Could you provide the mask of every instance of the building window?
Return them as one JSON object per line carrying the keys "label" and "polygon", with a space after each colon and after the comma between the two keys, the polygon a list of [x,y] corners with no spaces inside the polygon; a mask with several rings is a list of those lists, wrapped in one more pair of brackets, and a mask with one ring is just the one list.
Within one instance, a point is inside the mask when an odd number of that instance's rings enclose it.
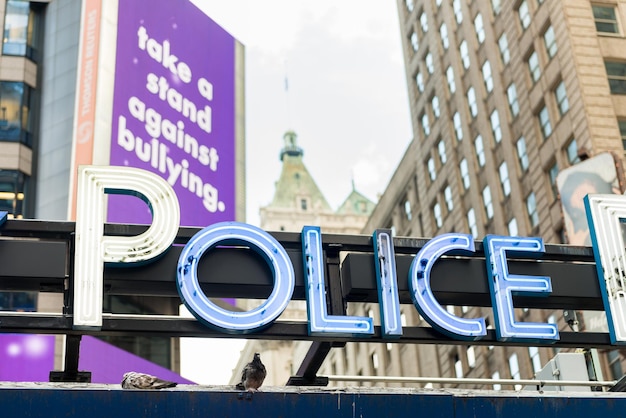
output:
{"label": "building window", "polygon": [[440,140],[438,144],[438,152],[440,160],[442,165],[446,163],[447,162],[446,151],[445,142],[442,140]]}
{"label": "building window", "polygon": [[447,50],[449,47],[449,43],[447,27],[446,27],[445,23],[442,23],[440,27],[440,34],[443,48]]}
{"label": "building window", "polygon": [[620,355],[618,350],[614,350],[607,352],[606,357],[607,355],[607,360],[612,379],[616,380],[620,379],[623,375],[623,371],[621,366]]}
{"label": "building window", "polygon": [[419,92],[422,93],[424,92],[425,84],[424,86],[424,81],[422,73],[418,70],[418,71],[415,78],[416,80],[417,87]]}
{"label": "building window", "polygon": [[597,32],[602,33],[608,33],[617,34],[619,33],[619,29],[615,10],[615,6],[607,5],[592,5],[592,9],[596,28]]}
{"label": "building window", "polygon": [[466,354],[467,352],[468,365],[470,368],[474,368],[476,364],[476,361],[475,350],[473,346],[469,346],[468,345]]}
{"label": "building window", "polygon": [[551,135],[552,131],[548,110],[548,108],[544,105],[541,109],[537,115],[541,130],[543,138],[546,139]]}
{"label": "building window", "polygon": [[425,34],[428,30],[428,19],[426,14],[424,13],[426,12],[422,12],[420,16],[420,22],[423,34],[424,32]]}
{"label": "building window", "polygon": [[531,361],[533,372],[535,373],[539,372],[542,368],[542,366],[539,353],[539,349],[536,347],[530,346],[532,347],[528,347],[529,356]]}
{"label": "building window", "polygon": [[486,159],[485,161],[485,156],[483,140],[482,136],[479,134],[475,139],[474,144],[475,142],[475,149],[479,166],[482,167],[485,165]]}
{"label": "building window", "polygon": [[406,217],[406,219],[410,221],[412,218],[412,213],[411,204],[409,200],[407,199],[404,204],[404,209]]}
{"label": "building window", "polygon": [[0,81],[0,141],[20,142],[30,147],[32,140],[30,131],[31,127],[30,113],[31,101],[31,90],[29,86],[22,82],[18,82]]}
{"label": "building window", "polygon": [[[508,361],[510,374],[512,379],[518,380],[522,379],[520,374],[518,358],[516,353],[512,353],[509,357]],[[515,390],[519,390],[523,387],[520,385],[515,385]]]}
{"label": "building window", "polygon": [[498,42],[500,53],[501,58],[504,65],[508,64],[510,60],[510,54],[508,46],[508,41],[505,33],[503,33],[498,40]]}
{"label": "building window", "polygon": [[473,87],[470,87],[467,92],[467,97],[470,113],[472,117],[476,117],[478,113],[478,111],[475,91]]}
{"label": "building window", "polygon": [[470,179],[467,160],[465,158],[463,159],[462,159],[459,165],[463,186],[465,190],[468,190],[470,186]]}
{"label": "building window", "polygon": [[577,142],[575,138],[572,138],[566,147],[566,153],[568,161],[571,165],[573,165],[579,162],[580,162],[580,158],[578,154],[578,149]]}
{"label": "building window", "polygon": [[497,143],[501,142],[502,138],[502,133],[500,124],[499,115],[497,109],[496,109],[491,113],[490,117],[491,127],[495,142]]}
{"label": "building window", "polygon": [[439,101],[437,96],[433,96],[431,103],[433,114],[437,120],[440,116],[440,110]]}
{"label": "building window", "polygon": [[446,71],[446,75],[450,93],[455,93],[456,89],[456,87],[454,77],[454,72],[452,67],[450,66],[449,65]]}
{"label": "building window", "polygon": [[494,214],[493,207],[492,197],[489,186],[486,186],[483,190],[482,192],[483,202],[487,219],[492,219]]}
{"label": "building window", "polygon": [[453,0],[452,4],[454,13],[455,15],[456,22],[460,25],[462,23],[463,17],[461,5],[461,0]]}
{"label": "building window", "polygon": [[605,66],[609,82],[610,90],[611,94],[626,94],[626,62],[619,62],[605,61]]}
{"label": "building window", "polygon": [[0,292],[0,311],[8,311],[31,312],[37,311],[37,292]]}
{"label": "building window", "polygon": [[[492,372],[491,379],[496,380],[500,380],[500,375],[498,371]],[[502,390],[501,389],[501,384],[495,383],[493,385],[493,390],[498,391]]]}
{"label": "building window", "polygon": [[437,228],[441,228],[443,224],[442,212],[440,204],[437,201],[433,207],[433,213],[435,221],[436,226]]}
{"label": "building window", "polygon": [[435,162],[433,158],[431,156],[428,160],[427,164],[427,168],[429,173],[430,180],[433,181],[436,179],[437,174]]}
{"label": "building window", "polygon": [[519,234],[518,227],[517,223],[516,218],[512,218],[508,223],[507,225],[508,233],[509,236],[518,236]]}
{"label": "building window", "polygon": [[430,130],[429,123],[428,115],[426,114],[427,113],[423,114],[421,118],[423,131],[424,135],[427,136],[430,134]]}
{"label": "building window", "polygon": [[483,43],[485,39],[485,34],[482,16],[479,12],[474,19],[474,24],[477,37],[479,43]]}
{"label": "building window", "polygon": [[6,3],[6,9],[4,25],[3,47],[2,52],[3,55],[22,56],[29,58],[37,63],[38,57],[39,32],[41,25],[41,14],[42,6],[26,1],[8,0]]}
{"label": "building window", "polygon": [[622,120],[618,120],[618,125],[620,133],[622,140],[623,147],[626,152],[626,119],[620,119]]}
{"label": "building window", "polygon": [[414,52],[417,52],[419,48],[419,41],[417,33],[414,31],[413,31],[410,37],[410,41]]}
{"label": "building window", "polygon": [[458,355],[453,356],[454,364],[455,375],[458,379],[463,377],[463,368],[462,363]]}
{"label": "building window", "polygon": [[375,375],[379,374],[378,373],[379,365],[379,361],[377,353],[372,353],[371,356],[371,361],[372,369]]}
{"label": "building window", "polygon": [[453,199],[451,187],[447,185],[444,190],[444,198],[446,203],[446,207],[449,213],[453,210]]}
{"label": "building window", "polygon": [[492,9],[494,16],[500,13],[501,9],[501,4],[502,0],[491,0]]}
{"label": "building window", "polygon": [[432,55],[430,52],[426,55],[425,59],[425,63],[427,68],[428,73],[432,75],[434,72],[434,64]]}
{"label": "building window", "polygon": [[467,43],[464,39],[460,44],[459,49],[464,69],[468,69],[470,65],[469,51]]}
{"label": "building window", "polygon": [[536,51],[533,51],[530,55],[527,61],[527,64],[530,72],[531,78],[533,82],[537,82],[539,79],[541,75],[541,69],[539,63],[538,55]]}
{"label": "building window", "polygon": [[461,118],[459,112],[455,112],[453,116],[453,121],[455,132],[456,137],[459,142],[463,139],[463,134]]}
{"label": "building window", "polygon": [[487,92],[491,92],[493,89],[493,80],[491,68],[489,61],[485,61],[485,62],[482,67],[482,72],[485,85],[486,89]]}
{"label": "building window", "polygon": [[531,22],[531,18],[529,8],[526,0],[523,0],[520,4],[518,11],[519,18],[521,25],[524,30],[528,28]]}
{"label": "building window", "polygon": [[539,217],[537,209],[536,198],[534,192],[531,192],[528,196],[526,200],[526,204],[530,225],[532,228],[536,227],[539,223]]}
{"label": "building window", "polygon": [[25,207],[24,203],[27,192],[28,176],[16,170],[6,170],[0,169],[0,211],[7,211],[9,219],[22,219],[25,215]]}
{"label": "building window", "polygon": [[507,97],[509,105],[509,108],[513,117],[516,117],[519,113],[519,105],[517,95],[516,88],[514,83],[511,83],[507,89]]}
{"label": "building window", "polygon": [[527,153],[527,149],[524,136],[521,136],[516,143],[516,145],[520,167],[524,172],[528,170],[529,166],[529,159]]}
{"label": "building window", "polygon": [[306,211],[308,207],[307,200],[308,199],[301,199],[300,202],[300,206],[301,210]]}
{"label": "building window", "polygon": [[563,80],[557,86],[554,92],[557,104],[561,115],[563,115],[567,112],[569,108],[569,104],[565,85]]}
{"label": "building window", "polygon": [[506,161],[503,161],[499,167],[499,173],[503,194],[505,197],[510,195],[511,189],[508,169]]}
{"label": "building window", "polygon": [[558,190],[556,180],[559,171],[558,164],[555,162],[549,170],[548,175],[552,192],[555,199],[558,197]]}
{"label": "building window", "polygon": [[478,230],[477,228],[475,212],[473,208],[470,208],[467,213],[468,227],[468,228],[470,232],[474,238],[477,238],[478,234]]}
{"label": "building window", "polygon": [[553,58],[556,54],[558,50],[555,34],[552,26],[549,26],[545,32],[543,36],[546,49],[547,53],[550,58]]}

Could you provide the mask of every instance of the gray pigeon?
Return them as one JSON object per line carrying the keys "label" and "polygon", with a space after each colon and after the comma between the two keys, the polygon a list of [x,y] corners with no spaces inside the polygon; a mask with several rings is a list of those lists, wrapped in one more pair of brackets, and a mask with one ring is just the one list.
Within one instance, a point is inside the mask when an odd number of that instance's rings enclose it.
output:
{"label": "gray pigeon", "polygon": [[261,362],[259,353],[255,353],[252,361],[243,368],[241,382],[236,385],[236,388],[240,390],[246,390],[250,392],[257,391],[262,384],[267,374],[266,369],[262,362]]}
{"label": "gray pigeon", "polygon": [[143,373],[133,372],[126,372],[124,375],[121,385],[123,389],[160,389],[173,387],[177,385],[177,383],[160,379],[158,377]]}

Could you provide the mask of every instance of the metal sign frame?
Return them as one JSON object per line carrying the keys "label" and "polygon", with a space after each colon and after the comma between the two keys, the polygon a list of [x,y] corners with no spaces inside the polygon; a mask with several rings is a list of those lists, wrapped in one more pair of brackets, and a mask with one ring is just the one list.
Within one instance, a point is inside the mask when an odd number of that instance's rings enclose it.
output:
{"label": "metal sign frame", "polygon": [[[20,220],[8,220],[0,229],[0,291],[33,291],[63,293],[64,306],[62,314],[0,312],[0,333],[23,333],[64,334],[69,336],[66,364],[77,364],[78,347],[81,335],[134,335],[184,337],[233,337],[206,326],[196,320],[170,316],[105,314],[101,330],[79,330],[72,327],[75,223]],[[514,273],[551,277],[552,293],[546,297],[514,297],[515,307],[604,311],[592,247],[547,244],[543,255],[537,259],[510,259],[509,269]],[[337,235],[323,234],[322,239],[328,314],[345,316],[347,303],[356,302],[378,303],[378,295],[372,237],[360,235]],[[215,248],[203,256],[198,268],[200,283],[208,297],[265,299],[273,289],[273,278],[268,266],[254,251],[239,247]],[[392,339],[385,338],[378,324],[373,336],[364,337],[340,337],[329,335],[309,335],[306,322],[283,321],[279,319],[260,331],[242,337],[254,339],[289,340],[308,340],[314,343],[290,384],[325,384],[315,374],[332,347],[343,346],[347,342],[377,342],[439,344],[468,344],[442,334],[430,327],[404,327],[402,336]],[[176,264],[183,247],[200,229],[181,227],[171,248],[160,258],[147,264],[122,268],[104,266],[104,294],[179,298],[176,288]],[[441,305],[474,306],[492,306],[482,243],[477,241],[475,253],[461,256],[444,256],[433,268],[432,291]],[[412,305],[407,277],[413,257],[429,239],[395,237],[394,243],[400,303]],[[286,250],[296,273],[293,299],[305,300],[301,237],[298,233],[271,232]],[[609,333],[584,332],[580,333],[563,331],[558,340],[545,346],[612,348]],[[146,230],[148,226],[105,224],[105,235],[134,236]],[[494,330],[488,330],[486,336],[471,343],[477,345],[511,345],[497,339]]]}

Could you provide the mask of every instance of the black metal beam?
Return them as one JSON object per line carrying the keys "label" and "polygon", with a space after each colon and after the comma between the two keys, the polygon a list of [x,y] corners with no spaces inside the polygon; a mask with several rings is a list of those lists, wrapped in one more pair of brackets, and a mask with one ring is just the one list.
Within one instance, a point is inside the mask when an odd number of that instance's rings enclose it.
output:
{"label": "black metal beam", "polygon": [[[221,338],[241,338],[241,335],[227,334],[205,326],[196,320],[167,317],[156,321],[154,317],[126,316],[105,316],[101,330],[72,330],[72,316],[54,316],[42,314],[30,314],[25,316],[13,314],[7,315],[0,314],[0,328],[1,332],[79,335],[124,335]],[[277,321],[261,331],[244,335],[248,339],[291,340],[303,340],[336,343],[358,342],[383,343],[439,344],[466,345],[470,342],[450,338],[429,327],[405,327],[401,338],[389,339],[382,337],[380,326],[375,326],[374,335],[366,337],[309,336],[307,322]],[[531,342],[527,343],[514,343],[520,346],[548,346],[573,348],[582,347],[608,348],[615,349],[615,346],[611,346],[609,335],[605,333],[585,332],[560,332],[560,340],[550,343]],[[510,342],[497,341],[494,330],[489,330],[484,338],[471,342],[472,345],[510,345]]]}
{"label": "black metal beam", "polygon": [[[51,227],[31,231],[25,239],[0,240],[0,291],[42,291],[63,292],[68,286],[66,281],[73,273],[72,231],[66,223],[61,223],[59,232]],[[513,260],[508,264],[512,273],[550,276],[554,291],[546,298],[520,297],[515,298],[516,307],[601,310],[603,307],[591,249],[587,247],[547,246],[546,254],[539,260]],[[209,297],[234,298],[266,298],[274,287],[271,272],[264,261],[255,252],[240,248],[217,248],[205,255],[200,262],[198,274],[204,291]],[[329,303],[360,302],[377,302],[377,295],[373,255],[371,251],[371,238],[363,236],[323,236],[327,263],[338,259],[336,254],[345,255],[341,268],[341,275],[328,273],[329,295],[334,298],[337,286],[341,285],[343,294]],[[432,290],[442,304],[473,306],[490,306],[491,302],[482,254],[478,251],[474,256],[461,258],[447,257],[436,263],[432,275]],[[160,258],[146,265],[117,268],[106,265],[104,275],[105,293],[118,295],[178,297],[175,281],[177,261],[181,251],[181,246],[173,246]],[[296,274],[296,284],[293,298],[300,301],[305,298],[301,251],[297,239],[299,234],[277,233],[287,250]],[[418,248],[411,246],[396,246],[396,260],[401,303],[411,303],[408,288],[408,270]],[[140,233],[145,227],[138,226],[107,225],[107,230],[118,233]],[[185,242],[195,229],[181,228],[177,241]],[[426,240],[400,238],[393,241],[403,244],[423,244]],[[25,234],[27,230],[14,228],[7,231],[3,228],[0,233]],[[45,238],[36,241],[31,238],[40,234]],[[9,226],[21,225],[16,221],[10,221]],[[57,241],[45,241],[49,235]]]}
{"label": "black metal beam", "polygon": [[[63,315],[53,316],[41,314],[0,314],[0,332],[64,334],[69,338],[65,375],[78,379],[78,349],[81,334],[104,335],[121,335],[223,337],[232,336],[207,327],[195,320],[178,318],[128,317],[105,315],[101,330],[85,331],[72,329],[72,298],[75,224],[71,222],[55,222],[10,220],[0,227],[0,291],[46,291],[64,293]],[[592,249],[588,247],[557,245],[546,245],[546,251],[540,259],[509,259],[509,269],[512,273],[551,277],[553,290],[549,297],[514,297],[515,307],[554,309],[604,310]],[[371,236],[323,234],[322,239],[326,277],[328,312],[332,315],[345,315],[347,302],[378,302]],[[265,299],[271,292],[274,284],[270,269],[259,255],[249,249],[238,247],[217,247],[203,256],[198,268],[198,275],[203,290],[208,297]],[[380,327],[375,327],[375,334],[368,338],[324,336],[309,336],[307,323],[277,321],[261,331],[245,335],[249,339],[308,340],[313,343],[298,371],[290,380],[290,384],[324,384],[324,379],[315,375],[332,347],[342,346],[351,341],[433,344],[467,344],[467,341],[453,340],[428,327],[406,327],[401,338],[389,340],[382,337]],[[201,228],[180,228],[173,246],[158,259],[146,264],[121,268],[104,266],[104,292],[110,295],[119,295],[179,298],[176,286],[176,267],[183,246]],[[491,302],[482,243],[476,241],[476,252],[470,255],[454,254],[443,257],[436,263],[431,276],[432,289],[439,302],[445,305],[490,306]],[[411,303],[408,282],[409,270],[415,256],[429,239],[398,237],[394,239],[400,299],[402,303]],[[293,265],[296,277],[293,299],[305,300],[304,270],[302,263],[301,237],[299,233],[269,232],[285,247]],[[563,332],[554,346],[611,348],[608,334]],[[105,235],[136,236],[146,230],[146,225],[105,224]],[[478,345],[501,345],[506,343],[496,340],[494,331],[490,330],[485,338],[471,343]]]}
{"label": "black metal beam", "polygon": [[91,371],[78,371],[79,364],[80,344],[82,335],[73,335],[66,335],[65,362],[65,366],[63,371],[51,371],[49,375],[49,382],[76,382],[91,383]]}

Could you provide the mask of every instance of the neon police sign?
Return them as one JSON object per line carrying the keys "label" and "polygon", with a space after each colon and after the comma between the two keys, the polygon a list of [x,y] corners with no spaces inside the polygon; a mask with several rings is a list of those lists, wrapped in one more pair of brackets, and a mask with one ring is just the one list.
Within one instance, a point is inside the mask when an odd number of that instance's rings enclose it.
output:
{"label": "neon police sign", "polygon": [[[103,263],[123,265],[148,262],[167,251],[177,234],[180,216],[178,201],[172,187],[159,176],[138,168],[101,166],[81,166],[79,170],[78,181],[75,260],[74,327],[78,329],[96,329],[102,326]],[[191,238],[182,251],[177,264],[177,290],[183,302],[199,321],[222,332],[238,334],[252,333],[269,325],[280,316],[291,299],[295,284],[294,268],[284,247],[268,233],[251,225],[235,222],[222,222],[205,227]],[[546,296],[552,291],[550,277],[509,274],[507,256],[538,257],[545,251],[542,238],[488,235],[483,242],[497,338],[502,341],[555,342],[560,338],[556,324],[521,322],[514,317],[513,295]],[[274,278],[274,287],[269,297],[258,307],[246,312],[229,311],[211,302],[200,287],[197,272],[200,258],[218,245],[245,245],[260,254],[269,266]],[[626,198],[613,195],[591,195],[586,198],[598,274],[604,299],[612,344],[626,344],[626,305],[624,280],[626,269],[625,245],[619,226],[620,220],[626,217]],[[410,294],[417,310],[433,328],[453,338],[464,340],[479,340],[487,335],[485,318],[461,318],[451,314],[436,301],[430,285],[432,267],[445,253],[471,253],[475,252],[473,236],[466,234],[450,233],[435,237],[426,243],[413,258],[408,278]],[[301,236],[307,307],[309,335],[360,336],[366,338],[375,334],[371,317],[331,315],[327,312],[321,234],[319,226],[304,226]],[[400,338],[402,331],[394,249],[390,230],[377,230],[373,237],[373,244],[382,334],[386,338]],[[148,204],[153,214],[152,224],[144,233],[132,237],[104,236],[106,194],[126,194],[138,196]]]}

